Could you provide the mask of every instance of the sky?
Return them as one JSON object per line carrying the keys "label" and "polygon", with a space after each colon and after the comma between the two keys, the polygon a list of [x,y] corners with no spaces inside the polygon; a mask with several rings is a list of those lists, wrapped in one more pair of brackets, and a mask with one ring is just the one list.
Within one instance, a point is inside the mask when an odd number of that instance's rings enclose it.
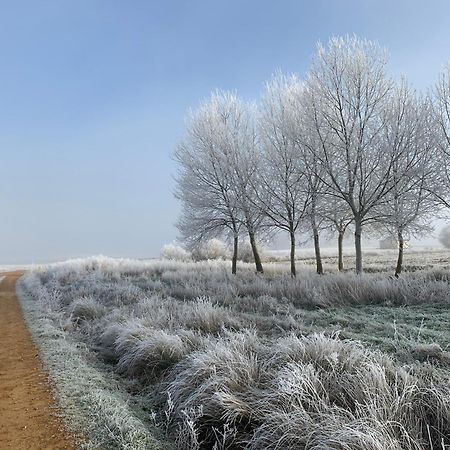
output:
{"label": "sky", "polygon": [[162,245],[178,238],[175,224],[180,207],[173,195],[176,166],[171,156],[183,133],[185,116],[190,107],[195,107],[216,88],[234,90],[247,99],[257,99],[265,83],[277,70],[305,75],[318,41],[326,42],[331,36],[349,34],[376,40],[390,51],[389,71],[396,77],[406,75],[415,87],[425,90],[434,83],[440,70],[450,58],[450,2],[446,0],[327,0],[222,0],[159,1],[94,0],[0,1],[0,264],[15,264],[50,261],[98,254],[144,258],[158,255]]}

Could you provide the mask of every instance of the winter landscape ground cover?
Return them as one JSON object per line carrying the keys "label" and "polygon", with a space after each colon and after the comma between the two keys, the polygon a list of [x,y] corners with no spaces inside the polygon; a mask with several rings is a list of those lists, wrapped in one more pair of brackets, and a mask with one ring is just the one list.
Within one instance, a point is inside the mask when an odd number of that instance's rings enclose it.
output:
{"label": "winter landscape ground cover", "polygon": [[450,444],[450,310],[450,254],[438,251],[408,256],[409,271],[397,279],[389,275],[396,256],[386,251],[365,256],[372,273],[357,275],[350,273],[315,274],[307,259],[299,262],[300,270],[296,279],[289,276],[287,262],[267,263],[265,275],[255,274],[252,265],[240,264],[237,276],[229,274],[229,262],[219,261],[192,262],[119,260],[99,257],[41,267],[24,275],[18,287],[24,311],[58,391],[59,398],[75,428],[82,427],[87,437],[86,448],[261,449],[265,448],[334,449],[444,449]]}

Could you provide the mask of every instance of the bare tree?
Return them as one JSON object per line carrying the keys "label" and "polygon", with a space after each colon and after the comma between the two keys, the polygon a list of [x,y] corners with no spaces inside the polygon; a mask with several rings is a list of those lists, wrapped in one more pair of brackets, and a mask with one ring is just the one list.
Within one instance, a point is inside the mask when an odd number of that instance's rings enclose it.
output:
{"label": "bare tree", "polygon": [[436,143],[440,151],[438,158],[441,171],[440,175],[441,185],[440,189],[435,189],[434,194],[441,204],[447,208],[450,208],[450,61],[442,73],[441,73],[433,91],[433,97],[434,127],[432,128],[435,133]]}
{"label": "bare tree", "polygon": [[300,224],[305,217],[310,199],[309,190],[309,182],[302,155],[298,150],[295,139],[295,128],[299,126],[296,119],[300,105],[300,99],[303,88],[299,79],[295,76],[286,76],[279,73],[267,84],[260,108],[259,125],[259,133],[261,137],[262,165],[259,175],[259,183],[260,189],[256,190],[258,205],[272,227],[287,232],[290,239],[290,270],[292,276],[296,276],[295,254],[296,242],[296,234]]}
{"label": "bare tree", "polygon": [[304,89],[299,79],[295,76],[286,77],[279,73],[267,86],[261,116],[261,130],[263,145],[264,176],[262,177],[263,195],[260,199],[264,213],[268,216],[272,225],[277,228],[288,232],[290,237],[290,250],[291,274],[295,276],[295,235],[301,224],[303,229],[311,229],[314,243],[317,274],[323,274],[319,232],[322,226],[322,217],[319,212],[323,206],[325,186],[322,180],[323,170],[317,158],[317,137],[308,133],[305,124],[308,120],[302,100]]}
{"label": "bare tree", "polygon": [[380,142],[383,125],[381,113],[385,107],[392,85],[385,75],[386,53],[374,43],[354,37],[331,38],[327,48],[320,45],[307,81],[307,103],[311,124],[310,132],[315,134],[319,143],[316,153],[319,162],[325,173],[322,180],[332,195],[345,201],[352,211],[355,230],[356,269],[357,273],[362,273],[361,233],[363,225],[373,219],[374,208],[383,200],[390,188],[389,183],[392,170],[392,161],[381,149]]}
{"label": "bare tree", "polygon": [[255,199],[258,194],[258,174],[260,170],[261,161],[257,139],[255,117],[256,119],[256,109],[255,105],[244,102],[234,94],[222,94],[223,108],[222,115],[225,126],[223,130],[224,139],[227,144],[226,149],[227,165],[231,178],[239,220],[247,232],[252,250],[257,273],[263,273],[262,261],[257,246],[257,239],[264,229],[264,215],[256,205]]}
{"label": "bare tree", "polygon": [[398,257],[395,272],[397,278],[402,271],[405,235],[419,235],[431,230],[431,222],[437,211],[435,198],[433,194],[436,181],[436,153],[435,140],[428,123],[431,117],[431,105],[428,99],[419,98],[404,80],[395,87],[390,96],[390,101],[383,111],[383,148],[385,153],[391,155],[392,163],[392,168],[387,195],[375,209],[377,213],[377,224],[384,226],[398,241]]}
{"label": "bare tree", "polygon": [[230,161],[230,147],[235,144],[229,140],[231,135],[230,124],[235,108],[235,97],[226,93],[216,92],[195,111],[191,112],[188,122],[186,133],[184,138],[176,150],[175,159],[179,164],[179,170],[177,178],[177,188],[175,194],[182,202],[182,213],[177,225],[185,241],[198,245],[206,239],[219,236],[225,233],[232,234],[233,240],[232,273],[236,273],[239,234],[241,221],[239,215],[238,201]]}
{"label": "bare tree", "polygon": [[323,181],[325,174],[319,160],[317,151],[317,144],[314,139],[309,139],[306,132],[302,141],[303,145],[300,146],[300,153],[303,155],[303,159],[305,163],[308,182],[308,188],[310,200],[307,212],[310,224],[313,239],[316,263],[316,274],[323,275],[323,266],[320,245],[320,230],[324,228],[323,218],[320,212],[325,205],[327,200],[326,191],[326,187]]}

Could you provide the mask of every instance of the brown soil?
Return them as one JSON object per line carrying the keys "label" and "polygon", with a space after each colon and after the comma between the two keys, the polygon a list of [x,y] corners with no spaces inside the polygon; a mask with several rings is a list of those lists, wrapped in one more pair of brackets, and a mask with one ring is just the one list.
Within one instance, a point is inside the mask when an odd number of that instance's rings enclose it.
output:
{"label": "brown soil", "polygon": [[21,309],[16,298],[15,289],[16,280],[21,276],[21,271],[0,274],[7,277],[0,283],[0,450],[27,450],[73,450],[77,448],[75,441],[64,429],[61,417],[57,417],[58,411],[47,378],[43,370],[38,353],[23,319]]}

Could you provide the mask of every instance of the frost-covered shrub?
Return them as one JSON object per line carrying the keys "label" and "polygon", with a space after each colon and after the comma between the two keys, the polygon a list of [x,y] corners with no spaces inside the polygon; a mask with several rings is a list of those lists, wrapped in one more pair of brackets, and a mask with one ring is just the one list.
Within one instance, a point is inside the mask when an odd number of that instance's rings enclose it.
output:
{"label": "frost-covered shrub", "polygon": [[226,243],[218,239],[214,238],[195,246],[191,251],[193,259],[198,261],[203,260],[213,260],[226,259],[230,257],[227,247]]}
{"label": "frost-covered shrub", "polygon": [[[212,340],[207,344],[206,348],[193,353],[187,358],[174,368],[167,391],[172,400],[176,417],[181,420],[184,411],[196,409],[201,406],[203,411],[198,428],[208,432],[205,428],[204,423],[218,424],[230,420],[249,421],[252,414],[252,405],[246,400],[251,399],[250,391],[256,391],[264,376],[258,354],[258,348],[262,345],[255,333],[249,331],[240,333],[233,333],[218,340]],[[213,433],[213,429],[209,429],[209,433]]]}
{"label": "frost-covered shrub", "polygon": [[243,328],[241,321],[228,310],[223,307],[213,305],[210,299],[206,297],[199,297],[190,307],[185,318],[185,327],[196,329],[204,333],[215,334],[225,328],[238,329]]}
{"label": "frost-covered shrub", "polygon": [[[251,245],[249,241],[245,240],[240,241],[238,248],[238,260],[247,263],[254,263],[254,257]],[[260,258],[264,261],[268,259],[267,255],[267,251],[264,242],[257,242],[256,246],[259,254]]]}
{"label": "frost-covered shrub", "polygon": [[190,343],[192,340],[184,339],[178,334],[169,333],[163,330],[158,330],[147,328],[139,323],[133,322],[125,324],[122,330],[117,337],[115,343],[115,349],[119,358],[117,366],[118,371],[133,377],[139,376],[141,377],[152,378],[160,375],[160,373],[179,361],[190,352]]}
{"label": "frost-covered shrub", "polygon": [[72,321],[78,323],[95,319],[100,317],[105,314],[105,308],[101,305],[94,299],[91,297],[86,297],[75,300],[71,305],[70,310],[70,316]]}
{"label": "frost-covered shrub", "polygon": [[167,244],[162,247],[161,252],[161,258],[166,260],[186,262],[191,260],[191,256],[189,252],[180,246],[172,244]]}
{"label": "frost-covered shrub", "polygon": [[410,350],[414,358],[420,361],[432,362],[437,363],[446,364],[450,364],[450,354],[446,351],[444,351],[440,345],[435,343],[429,344],[417,344]]}

